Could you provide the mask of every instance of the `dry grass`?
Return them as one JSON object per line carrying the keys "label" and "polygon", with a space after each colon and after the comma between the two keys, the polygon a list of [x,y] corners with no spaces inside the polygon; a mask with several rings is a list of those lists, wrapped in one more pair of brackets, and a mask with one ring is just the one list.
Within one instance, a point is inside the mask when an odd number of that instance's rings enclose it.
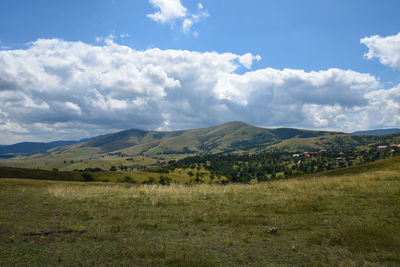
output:
{"label": "dry grass", "polygon": [[[250,185],[216,185],[202,184],[189,186],[173,184],[169,186],[151,185],[140,185],[14,180],[0,180],[0,265],[83,265],[172,266],[262,266],[279,265],[312,266],[400,266],[400,205],[400,180],[398,159],[380,163],[371,169],[333,175],[279,181]],[[37,242],[26,242],[23,234],[44,232],[61,233],[52,238],[45,236]],[[81,234],[63,235],[68,229],[81,230]]]}

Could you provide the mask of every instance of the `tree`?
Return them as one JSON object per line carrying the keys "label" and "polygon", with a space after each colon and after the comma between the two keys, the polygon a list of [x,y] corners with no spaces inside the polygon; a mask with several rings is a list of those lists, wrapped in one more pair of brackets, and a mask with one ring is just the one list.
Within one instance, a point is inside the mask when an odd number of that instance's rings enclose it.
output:
{"label": "tree", "polygon": [[129,176],[125,176],[121,181],[121,182],[128,183],[136,183],[136,181]]}
{"label": "tree", "polygon": [[94,181],[94,179],[92,175],[93,174],[86,173],[82,173],[83,180],[86,181]]}
{"label": "tree", "polygon": [[159,179],[159,184],[164,185],[170,185],[171,179],[168,177],[164,176],[160,176]]}
{"label": "tree", "polygon": [[117,171],[117,170],[116,166],[113,166],[108,170],[113,171]]}
{"label": "tree", "polygon": [[152,184],[156,181],[155,180],[153,177],[149,177],[148,180],[143,182],[143,184]]}

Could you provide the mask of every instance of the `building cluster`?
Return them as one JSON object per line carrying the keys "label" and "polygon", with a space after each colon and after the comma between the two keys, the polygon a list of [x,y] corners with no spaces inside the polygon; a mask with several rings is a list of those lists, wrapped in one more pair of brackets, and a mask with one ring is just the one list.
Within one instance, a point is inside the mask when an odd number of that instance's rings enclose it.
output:
{"label": "building cluster", "polygon": [[[303,154],[293,154],[292,157],[294,158],[298,158],[302,156],[304,156],[304,158],[311,158],[315,157],[320,156],[327,153],[332,153],[332,151],[325,150],[321,150],[317,152],[303,152]],[[344,155],[346,154],[343,152],[337,152],[339,153],[334,153],[338,156],[336,159],[337,162],[344,162],[347,160],[345,159],[352,161],[350,160],[355,160],[355,157],[353,156],[345,157]],[[400,145],[399,148],[400,150]]]}
{"label": "building cluster", "polygon": [[[311,158],[313,157],[322,155],[324,153],[329,152],[326,150],[321,150],[317,152],[304,152],[303,154],[305,158]],[[293,158],[297,158],[301,156],[300,154],[293,154],[292,156]]]}
{"label": "building cluster", "polygon": [[392,152],[398,150],[400,150],[400,144],[394,144],[392,145],[388,145],[378,146],[377,148],[377,152]]}

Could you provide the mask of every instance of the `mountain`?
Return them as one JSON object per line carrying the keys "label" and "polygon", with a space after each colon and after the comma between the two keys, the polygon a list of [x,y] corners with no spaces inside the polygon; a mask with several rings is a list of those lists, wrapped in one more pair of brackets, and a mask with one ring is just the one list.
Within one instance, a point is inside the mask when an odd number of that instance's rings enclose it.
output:
{"label": "mountain", "polygon": [[[369,145],[389,144],[400,141],[400,134],[382,135],[363,135],[347,134],[339,132],[317,131],[288,128],[280,128],[270,129],[257,127],[241,122],[230,122],[218,126],[197,129],[176,131],[148,131],[136,129],[131,129],[88,139],[81,142],[69,141],[45,143],[22,143],[0,148],[0,153],[23,153],[30,154],[40,152],[44,156],[48,155],[52,158],[71,158],[78,159],[91,158],[98,155],[112,154],[134,156],[148,156],[172,154],[236,153],[249,153],[263,151],[316,151],[324,149],[331,150],[347,150]],[[35,158],[41,158],[38,153]]]}
{"label": "mountain", "polygon": [[0,146],[0,155],[13,154],[32,154],[42,152],[55,147],[71,145],[72,144],[77,143],[77,141],[56,141],[47,143],[37,142],[24,142],[11,145],[4,145]]}
{"label": "mountain", "polygon": [[[129,155],[143,155],[145,156],[163,154],[204,153],[254,152],[269,149],[276,149],[273,147],[287,140],[311,140],[319,145],[302,145],[289,148],[297,151],[299,147],[308,150],[316,150],[325,148],[321,142],[326,139],[328,143],[335,139],[331,137],[341,138],[349,135],[338,132],[315,131],[287,128],[282,128],[270,129],[257,127],[241,122],[231,122],[217,126],[197,129],[177,131],[147,131],[136,129],[131,129],[94,138],[88,142],[80,143],[65,147],[54,149],[50,152],[59,154],[64,153],[78,155],[88,155],[108,153],[117,153]],[[288,148],[281,148],[284,150]]]}
{"label": "mountain", "polygon": [[362,135],[384,135],[389,134],[400,133],[400,129],[394,128],[390,128],[392,129],[377,129],[373,130],[359,131],[354,132],[351,134]]}
{"label": "mountain", "polygon": [[296,137],[303,138],[315,137],[323,135],[337,134],[337,133],[317,131],[313,131],[279,128],[281,129],[268,129],[256,127],[242,122],[232,122],[218,126],[191,130],[179,131],[146,131],[134,129],[124,131],[104,136],[83,144],[82,147],[93,147],[100,148],[101,152],[109,152],[119,150],[127,152],[129,154],[165,154],[188,153],[211,153],[256,150],[264,147],[269,144]]}

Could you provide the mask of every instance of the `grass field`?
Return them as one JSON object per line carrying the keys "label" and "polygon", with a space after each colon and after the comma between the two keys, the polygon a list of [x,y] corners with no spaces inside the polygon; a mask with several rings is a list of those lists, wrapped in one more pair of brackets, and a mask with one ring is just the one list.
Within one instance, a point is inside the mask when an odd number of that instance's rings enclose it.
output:
{"label": "grass field", "polygon": [[200,170],[188,169],[178,169],[170,170],[169,173],[162,173],[147,171],[113,171],[85,172],[57,171],[53,171],[37,169],[33,169],[9,167],[4,167],[0,166],[0,178],[9,178],[9,177],[22,179],[39,180],[66,181],[85,181],[85,175],[90,175],[91,180],[95,182],[127,183],[140,184],[147,183],[151,180],[153,184],[158,184],[161,176],[165,177],[170,180],[171,183],[188,184],[194,183],[194,178],[189,176],[187,172],[191,171],[195,173],[199,172],[202,183],[219,183],[226,178],[224,177],[215,177],[212,181],[210,178],[210,172],[202,168]]}
{"label": "grass field", "polygon": [[52,266],[56,265],[73,266],[235,266],[243,265],[250,266],[292,265],[297,266],[400,266],[400,164],[399,157],[345,170],[340,170],[321,175],[249,185],[173,185],[169,186],[24,180],[18,179],[0,179],[0,266]]}
{"label": "grass field", "polygon": [[135,157],[122,157],[114,155],[108,155],[104,154],[99,156],[77,155],[61,155],[55,154],[45,155],[41,155],[23,156],[19,156],[7,159],[0,159],[0,166],[27,168],[38,168],[46,170],[50,170],[57,169],[61,171],[72,171],[76,169],[95,168],[97,167],[108,171],[113,166],[118,166],[122,165],[136,169],[136,167],[156,167],[161,163],[165,163],[171,160],[180,159],[186,156],[190,156],[192,154],[170,155],[163,155],[148,157],[137,156]]}

